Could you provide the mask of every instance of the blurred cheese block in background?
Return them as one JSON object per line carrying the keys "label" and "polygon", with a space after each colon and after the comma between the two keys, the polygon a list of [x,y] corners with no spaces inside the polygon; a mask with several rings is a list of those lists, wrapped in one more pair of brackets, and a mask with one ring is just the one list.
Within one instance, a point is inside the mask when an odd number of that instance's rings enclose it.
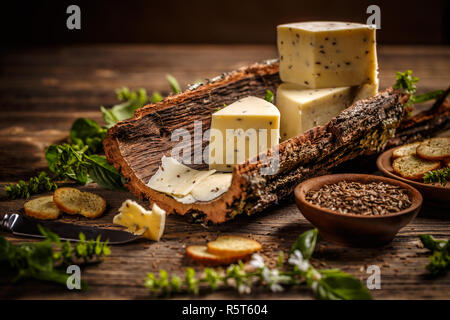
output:
{"label": "blurred cheese block in background", "polygon": [[366,83],[372,84],[377,82],[377,61],[375,33],[376,29],[372,26],[356,23],[316,21],[318,22],[304,22],[278,25],[277,30],[278,48],[280,60],[280,77],[283,82],[289,82],[312,88],[330,88],[360,85]]}
{"label": "blurred cheese block in background", "polygon": [[356,97],[360,100],[372,96],[376,94],[378,86],[377,84],[352,87],[325,88],[323,89],[305,89],[304,87],[290,83],[284,83],[279,86],[276,96],[276,105],[280,112],[281,119],[280,130],[281,139],[285,140],[301,134],[314,127],[324,125],[346,108],[354,102]]}
{"label": "blurred cheese block in background", "polygon": [[234,165],[242,162],[278,144],[279,142],[280,113],[276,107],[272,104],[263,99],[251,96],[239,100],[228,106],[214,113],[212,116],[210,135],[209,156],[209,168],[219,170],[217,171],[231,172]]}

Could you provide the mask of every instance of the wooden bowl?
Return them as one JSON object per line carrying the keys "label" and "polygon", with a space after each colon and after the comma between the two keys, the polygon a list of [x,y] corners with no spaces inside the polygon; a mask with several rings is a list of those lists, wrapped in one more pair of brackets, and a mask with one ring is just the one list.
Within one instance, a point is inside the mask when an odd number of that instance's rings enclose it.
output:
{"label": "wooden bowl", "polygon": [[386,151],[379,156],[377,160],[377,167],[385,176],[402,181],[418,189],[422,194],[428,204],[440,207],[450,208],[450,182],[447,182],[446,186],[442,186],[439,184],[427,184],[412,180],[407,179],[400,176],[395,173],[392,167],[392,157],[393,151],[397,148],[393,148]]}
{"label": "wooden bowl", "polygon": [[[334,174],[313,178],[300,183],[295,189],[295,200],[298,207],[304,217],[314,225],[318,229],[320,234],[325,240],[345,246],[358,247],[372,247],[381,246],[391,242],[399,230],[411,221],[419,213],[422,203],[422,197],[419,191],[407,184],[396,180],[380,176],[361,174]],[[311,190],[318,190],[323,185],[336,183],[344,180],[350,182],[358,182],[362,183],[381,182],[399,186],[407,191],[412,203],[410,207],[397,213],[377,216],[367,216],[352,214],[343,214],[313,204],[305,200],[306,193]]]}

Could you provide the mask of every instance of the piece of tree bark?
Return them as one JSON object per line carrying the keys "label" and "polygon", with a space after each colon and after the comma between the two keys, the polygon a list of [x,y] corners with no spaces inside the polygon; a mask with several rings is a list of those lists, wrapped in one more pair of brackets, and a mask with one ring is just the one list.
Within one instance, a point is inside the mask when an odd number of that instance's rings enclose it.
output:
{"label": "piece of tree bark", "polygon": [[[260,169],[270,166],[260,161],[252,164],[250,160],[243,164],[235,166],[231,185],[228,191],[213,201],[183,204],[165,194],[153,190],[145,185],[157,169],[163,155],[169,156],[172,149],[179,141],[171,141],[171,134],[176,129],[183,128],[194,134],[194,121],[201,121],[203,131],[210,128],[211,114],[218,108],[249,95],[264,97],[267,90],[275,91],[280,82],[277,63],[273,61],[254,65],[218,77],[205,84],[166,99],[159,103],[146,106],[138,110],[133,118],[119,123],[109,130],[108,136],[104,141],[104,147],[107,158],[126,178],[129,190],[140,197],[155,202],[169,213],[187,215],[198,221],[220,223],[227,221],[240,214],[252,214],[262,211],[288,197],[298,183],[308,178],[327,173],[332,168],[348,160],[364,155],[380,153],[394,136],[395,130],[405,117],[404,103],[408,98],[407,94],[389,89],[372,98],[356,102],[324,126],[311,129],[304,134],[285,141],[279,145],[279,169],[274,175],[262,175]],[[444,127],[448,125],[448,115],[443,117]],[[207,138],[202,144],[202,149],[208,145]],[[206,168],[206,165],[194,165],[195,168]],[[435,114],[444,114],[448,111],[440,111]],[[411,127],[420,127],[420,122]],[[277,150],[270,150],[268,155]],[[435,122],[428,125],[434,127]]]}

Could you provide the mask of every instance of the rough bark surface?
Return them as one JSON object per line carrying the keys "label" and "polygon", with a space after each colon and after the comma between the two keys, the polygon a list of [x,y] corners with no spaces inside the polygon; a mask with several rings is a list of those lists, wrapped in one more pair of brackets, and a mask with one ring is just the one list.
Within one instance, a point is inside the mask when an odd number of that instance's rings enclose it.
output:
{"label": "rough bark surface", "polygon": [[396,136],[388,142],[388,147],[398,146],[403,144],[421,140],[432,137],[441,132],[450,129],[450,103],[447,97],[450,91],[449,87],[433,105],[430,109],[422,112],[412,117],[405,118],[400,124],[396,131]]}
{"label": "rough bark surface", "polygon": [[[279,169],[274,175],[262,175],[260,169],[269,166],[266,161],[249,161],[234,168],[231,188],[220,197],[212,201],[183,204],[164,194],[155,191],[146,186],[149,179],[158,168],[162,155],[169,155],[176,142],[171,141],[171,134],[175,129],[182,128],[188,130],[192,135],[194,131],[194,121],[201,121],[203,132],[210,127],[211,114],[217,108],[249,95],[264,97],[266,90],[275,91],[280,82],[277,62],[269,62],[250,66],[218,77],[203,85],[198,86],[178,95],[172,96],[157,104],[149,105],[138,110],[133,118],[119,123],[110,130],[104,142],[105,151],[108,159],[128,180],[127,188],[141,198],[155,202],[168,212],[192,217],[195,221],[221,223],[231,219],[240,214],[250,215],[264,210],[289,196],[298,183],[311,177],[327,173],[330,169],[346,161],[362,155],[374,154],[383,150],[389,142],[391,145],[413,139],[421,132],[433,135],[438,131],[448,127],[448,104],[443,103],[441,107],[432,108],[427,115],[420,115],[403,124],[403,135],[392,141],[396,129],[405,117],[403,104],[409,97],[403,93],[389,89],[372,98],[356,102],[324,126],[311,129],[304,134],[285,141],[279,145]],[[207,139],[202,143],[202,149],[208,144]]]}

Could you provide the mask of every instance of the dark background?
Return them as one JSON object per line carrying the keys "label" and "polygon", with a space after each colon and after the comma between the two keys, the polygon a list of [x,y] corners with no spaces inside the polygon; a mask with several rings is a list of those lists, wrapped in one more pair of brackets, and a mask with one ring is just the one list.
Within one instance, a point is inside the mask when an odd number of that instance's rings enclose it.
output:
{"label": "dark background", "polygon": [[[339,1],[307,0],[253,0],[176,0],[142,1],[125,0],[119,1],[2,1],[1,22],[2,44],[27,45],[85,43],[201,43],[223,44],[238,43],[261,44],[274,44],[276,37],[275,26],[282,23],[309,20],[339,20],[361,22],[365,23],[368,16],[365,9],[371,4],[378,4],[381,9],[382,29],[377,31],[378,43],[393,44],[449,44],[449,24],[448,13],[450,5],[450,0],[368,1],[345,0]],[[66,8],[71,4],[78,4],[81,9],[81,30],[67,30],[66,25]]]}

